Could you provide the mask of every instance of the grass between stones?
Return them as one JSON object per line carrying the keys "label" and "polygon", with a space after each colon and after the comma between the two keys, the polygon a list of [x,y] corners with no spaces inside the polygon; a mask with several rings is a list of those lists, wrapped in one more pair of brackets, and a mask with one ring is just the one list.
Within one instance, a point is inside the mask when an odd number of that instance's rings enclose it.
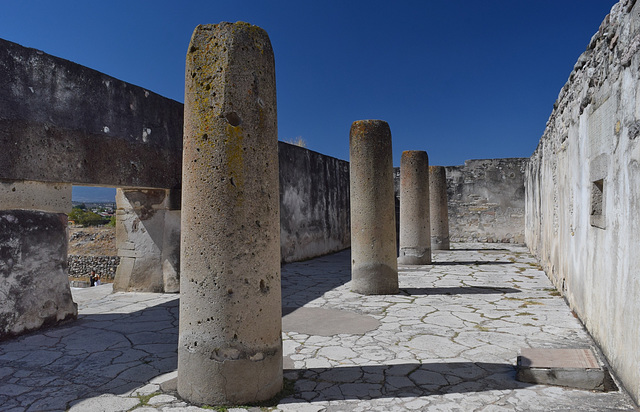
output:
{"label": "grass between stones", "polygon": [[295,393],[295,381],[287,378],[283,378],[283,389],[271,399],[265,401],[247,404],[247,405],[218,406],[204,405],[200,408],[212,410],[219,412],[226,412],[230,409],[239,408],[249,409],[258,407],[263,411],[267,411],[271,410],[278,405],[281,400]]}
{"label": "grass between stones", "polygon": [[554,288],[545,288],[544,290],[550,294],[552,296],[561,296],[561,293],[559,291]]}
{"label": "grass between stones", "polygon": [[128,411],[132,411],[141,407],[148,406],[148,403],[150,399],[157,395],[161,395],[161,392],[156,392],[146,395],[138,395],[136,396],[140,402],[139,404],[128,410]]}

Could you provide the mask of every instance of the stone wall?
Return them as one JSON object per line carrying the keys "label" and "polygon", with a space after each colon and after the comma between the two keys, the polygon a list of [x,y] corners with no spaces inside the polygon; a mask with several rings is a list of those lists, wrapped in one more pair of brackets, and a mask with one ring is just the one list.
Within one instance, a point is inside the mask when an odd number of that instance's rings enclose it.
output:
{"label": "stone wall", "polygon": [[[67,257],[66,214],[45,212],[32,210],[0,210],[0,296],[0,340],[9,336],[16,335],[77,316],[77,306],[72,301],[67,274]],[[27,222],[30,230],[23,230]]]}
{"label": "stone wall", "polygon": [[524,244],[524,174],[528,158],[510,158],[508,159],[495,159],[467,160],[463,166],[446,166],[450,241],[455,242],[496,242]]}
{"label": "stone wall", "polygon": [[68,255],[68,275],[71,277],[85,277],[90,274],[91,270],[95,270],[97,274],[101,276],[102,279],[113,279],[115,275],[117,267],[120,261],[120,257],[116,256],[92,256]]}
{"label": "stone wall", "polygon": [[[496,242],[524,244],[524,199],[524,174],[528,158],[508,158],[506,159],[493,159],[467,160],[463,166],[446,166],[450,241],[455,242]],[[399,208],[399,167],[395,171],[396,204]]]}
{"label": "stone wall", "polygon": [[78,64],[0,39],[0,148],[0,179],[124,187],[176,188],[180,186],[183,116],[182,104]]}
{"label": "stone wall", "polygon": [[323,155],[295,145],[279,142],[280,190],[281,258],[283,262],[299,261],[345,249],[350,246],[349,169],[348,162]]}
{"label": "stone wall", "polygon": [[114,291],[161,292],[170,293],[179,292],[180,222],[179,195],[176,191],[158,189],[117,189],[116,194],[116,246],[120,260],[113,286]]}
{"label": "stone wall", "polygon": [[580,57],[558,97],[544,133],[526,171],[526,243],[540,261],[548,275],[601,347],[613,369],[636,401],[640,400],[640,266],[640,138],[640,1],[624,0],[614,6]]}

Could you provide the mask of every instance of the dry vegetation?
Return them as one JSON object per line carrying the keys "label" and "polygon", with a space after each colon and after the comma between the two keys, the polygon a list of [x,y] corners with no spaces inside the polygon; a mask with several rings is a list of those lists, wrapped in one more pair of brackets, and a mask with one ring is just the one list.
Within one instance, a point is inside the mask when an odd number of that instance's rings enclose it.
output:
{"label": "dry vegetation", "polygon": [[115,228],[106,226],[92,227],[69,227],[69,246],[68,255],[94,256],[117,256],[115,237]]}

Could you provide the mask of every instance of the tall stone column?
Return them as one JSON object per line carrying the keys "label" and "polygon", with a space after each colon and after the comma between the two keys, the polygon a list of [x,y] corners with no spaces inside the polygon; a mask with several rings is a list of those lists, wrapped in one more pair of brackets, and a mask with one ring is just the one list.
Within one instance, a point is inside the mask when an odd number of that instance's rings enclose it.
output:
{"label": "tall stone column", "polygon": [[400,175],[400,238],[398,264],[423,265],[431,263],[431,234],[429,210],[429,177],[428,154],[424,151],[404,151],[401,158]]}
{"label": "tall stone column", "polygon": [[187,55],[185,95],[185,128],[183,150],[181,266],[180,287],[181,292],[178,358],[178,393],[185,399],[198,404],[243,404],[269,399],[282,389],[282,372],[279,190],[275,74],[273,51],[267,33],[258,27],[243,23],[221,23],[217,25],[198,26],[193,34]]}
{"label": "tall stone column", "polygon": [[442,166],[429,166],[430,217],[431,227],[431,246],[432,250],[450,250],[449,233],[448,208],[447,186],[446,179],[446,169]]}
{"label": "tall stone column", "polygon": [[351,289],[355,292],[366,295],[398,293],[398,280],[396,246],[395,204],[391,134],[388,124],[380,120],[361,120],[353,123],[350,132],[350,186],[352,277]]}
{"label": "tall stone column", "polygon": [[0,297],[0,339],[34,330],[46,325],[77,317],[77,305],[73,302],[69,283],[67,265],[68,237],[68,224],[67,215],[71,209],[71,185],[28,181],[0,181]]}

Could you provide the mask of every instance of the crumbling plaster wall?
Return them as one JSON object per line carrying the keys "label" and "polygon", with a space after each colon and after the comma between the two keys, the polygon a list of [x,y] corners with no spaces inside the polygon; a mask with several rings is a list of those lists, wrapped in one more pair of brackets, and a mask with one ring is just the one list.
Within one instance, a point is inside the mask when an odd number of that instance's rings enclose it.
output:
{"label": "crumbling plaster wall", "polygon": [[544,133],[526,171],[526,243],[541,262],[546,272],[601,347],[612,367],[636,401],[640,400],[640,239],[640,4],[632,0],[623,0],[614,6],[579,59],[558,97]]}
{"label": "crumbling plaster wall", "polygon": [[0,338],[21,333],[76,316],[77,310],[72,300],[67,275],[67,233],[66,216],[71,209],[71,184],[77,184],[131,188],[180,189],[183,111],[182,104],[93,70],[53,56],[0,39],[0,297]]}

